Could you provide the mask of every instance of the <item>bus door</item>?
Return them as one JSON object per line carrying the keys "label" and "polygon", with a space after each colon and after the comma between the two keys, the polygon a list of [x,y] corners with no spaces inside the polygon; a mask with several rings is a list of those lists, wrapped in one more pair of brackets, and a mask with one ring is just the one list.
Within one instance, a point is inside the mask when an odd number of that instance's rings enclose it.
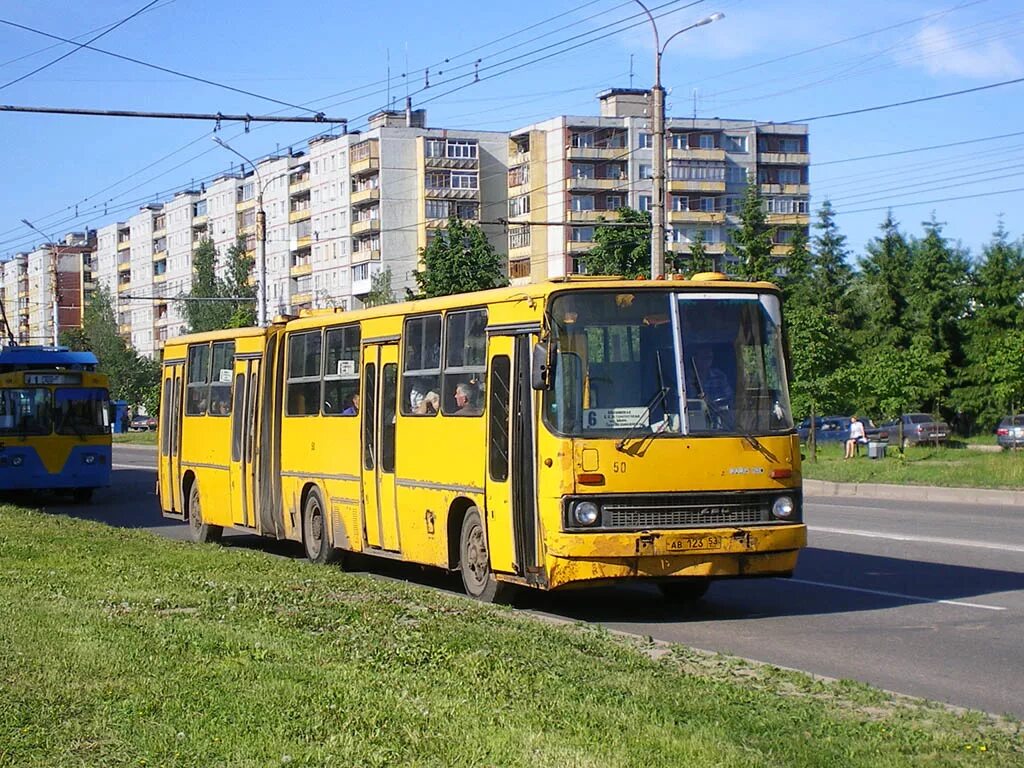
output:
{"label": "bus door", "polygon": [[233,523],[240,526],[255,528],[257,516],[254,504],[254,445],[256,437],[256,420],[260,359],[235,359],[232,401],[232,438],[229,468],[230,496]]}
{"label": "bus door", "polygon": [[396,344],[364,346],[363,358],[361,423],[362,439],[362,511],[364,532],[368,546],[396,552],[400,550],[395,477],[396,433],[396,416],[398,400],[398,348]]}
{"label": "bus door", "polygon": [[183,514],[183,501],[181,497],[180,470],[182,417],[183,365],[184,361],[170,363],[166,361],[163,370],[162,393],[160,421],[160,453],[159,457],[161,485],[160,491],[161,501],[164,509],[175,514]]}
{"label": "bus door", "polygon": [[535,483],[535,451],[533,401],[530,379],[531,348],[529,335],[523,334],[515,336],[492,336],[489,345],[490,354],[488,396],[488,465],[486,489],[488,540],[492,568],[497,571],[512,572],[532,580],[538,573],[536,488]]}

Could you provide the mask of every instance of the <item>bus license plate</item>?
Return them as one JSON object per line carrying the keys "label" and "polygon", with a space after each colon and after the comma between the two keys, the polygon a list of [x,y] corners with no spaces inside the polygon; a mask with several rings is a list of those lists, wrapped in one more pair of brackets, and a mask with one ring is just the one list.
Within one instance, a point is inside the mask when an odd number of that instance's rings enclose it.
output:
{"label": "bus license plate", "polygon": [[720,549],[722,545],[721,536],[711,535],[705,536],[693,536],[674,539],[667,542],[669,551],[702,550]]}

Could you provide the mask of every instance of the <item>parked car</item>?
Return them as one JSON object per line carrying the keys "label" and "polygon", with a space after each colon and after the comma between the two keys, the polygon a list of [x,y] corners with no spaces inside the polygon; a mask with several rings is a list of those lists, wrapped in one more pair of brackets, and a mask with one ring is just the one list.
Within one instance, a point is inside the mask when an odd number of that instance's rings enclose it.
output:
{"label": "parked car", "polygon": [[140,414],[133,417],[132,418],[129,424],[129,431],[152,431],[157,429],[157,421],[155,417]]}
{"label": "parked car", "polygon": [[[851,416],[826,416],[815,418],[815,438],[818,443],[827,442],[838,442],[843,443],[849,439]],[[889,439],[889,431],[881,427],[876,427],[870,419],[861,419],[865,429],[865,435],[868,441],[885,442]],[[797,431],[801,441],[805,442],[809,439],[810,425],[809,417],[800,424]]]}
{"label": "parked car", "polygon": [[1003,417],[996,430],[998,444],[1004,449],[1019,448],[1024,448],[1024,415],[1012,416]]}
{"label": "parked car", "polygon": [[913,445],[932,443],[946,443],[951,432],[947,423],[936,419],[929,414],[919,413],[902,414],[898,419],[882,423],[880,427],[888,431],[893,439],[898,439],[899,427],[901,421],[903,426],[903,448]]}

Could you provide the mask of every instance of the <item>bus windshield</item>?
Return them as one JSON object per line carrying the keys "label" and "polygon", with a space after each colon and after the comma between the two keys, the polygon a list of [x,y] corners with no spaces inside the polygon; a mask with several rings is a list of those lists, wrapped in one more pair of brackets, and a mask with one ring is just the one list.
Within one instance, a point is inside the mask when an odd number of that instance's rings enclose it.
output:
{"label": "bus windshield", "polygon": [[54,393],[56,430],[58,434],[80,436],[106,434],[109,430],[108,390],[100,388],[80,387],[82,388],[59,388]]}
{"label": "bus windshield", "polygon": [[783,352],[779,300],[774,294],[739,293],[585,292],[556,295],[551,304],[551,324],[557,351],[554,387],[545,394],[544,416],[549,428],[562,435],[582,437],[622,437],[630,433],[668,435],[770,434],[792,430]]}
{"label": "bus windshield", "polygon": [[46,388],[9,388],[0,390],[0,435],[41,435],[50,434],[52,427],[50,401],[50,390]]}

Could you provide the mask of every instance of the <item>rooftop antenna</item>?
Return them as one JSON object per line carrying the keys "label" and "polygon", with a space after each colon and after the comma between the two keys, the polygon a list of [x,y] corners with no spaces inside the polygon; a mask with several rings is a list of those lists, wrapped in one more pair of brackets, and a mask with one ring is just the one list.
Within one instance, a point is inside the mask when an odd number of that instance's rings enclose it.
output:
{"label": "rooftop antenna", "polygon": [[629,81],[630,89],[634,88],[633,87],[634,75],[634,70],[633,63],[634,55],[630,53],[629,60],[630,64],[629,71]]}
{"label": "rooftop antenna", "polygon": [[407,75],[409,71],[408,58],[408,44],[406,41],[405,46],[405,70],[403,74],[403,78],[405,79],[406,91],[406,99],[408,102],[410,96],[409,89],[409,79]]}
{"label": "rooftop antenna", "polygon": [[386,60],[387,82],[387,98],[386,102],[388,106],[388,110],[392,108],[391,88],[390,77],[390,52],[389,48],[386,48]]}
{"label": "rooftop antenna", "polygon": [[698,92],[697,88],[693,88],[693,119],[696,119],[697,115],[697,106]]}

